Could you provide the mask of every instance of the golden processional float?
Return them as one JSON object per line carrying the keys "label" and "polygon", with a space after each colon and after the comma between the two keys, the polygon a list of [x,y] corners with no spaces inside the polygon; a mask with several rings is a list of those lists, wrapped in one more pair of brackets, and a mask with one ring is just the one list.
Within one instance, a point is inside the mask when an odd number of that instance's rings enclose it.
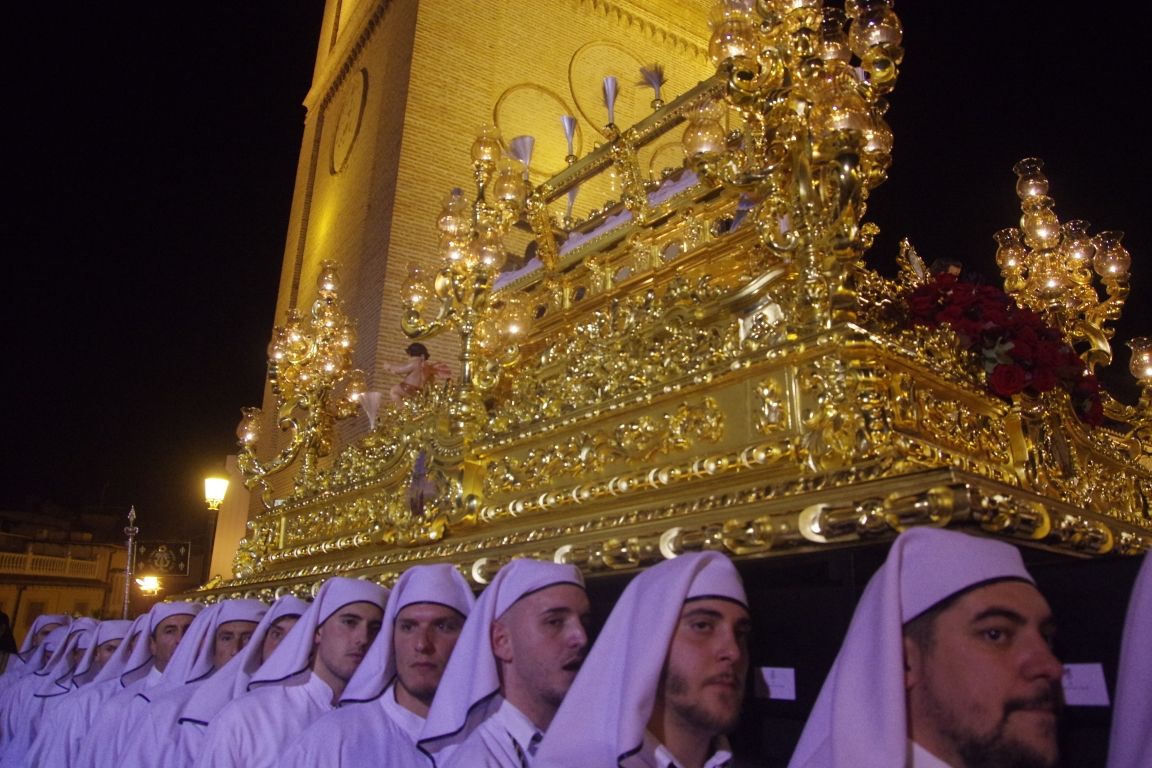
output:
{"label": "golden processional float", "polygon": [[[913,525],[955,526],[1077,556],[1138,554],[1152,546],[1152,339],[1132,339],[1131,371],[1144,389],[1138,405],[1122,404],[1100,388],[1093,371],[1112,362],[1112,327],[1126,298],[1129,257],[1117,232],[1092,233],[1083,221],[1059,221],[1040,160],[1024,159],[1016,167],[1020,225],[996,234],[1004,288],[968,281],[956,263],[930,266],[905,241],[896,279],[884,278],[863,261],[876,228],[865,220],[868,197],[886,178],[893,138],[883,118],[901,61],[901,26],[889,0],[848,0],[843,10],[812,0],[726,0],[713,15],[710,46],[717,74],[665,104],[659,65],[642,71],[654,94],[651,115],[624,130],[613,123],[614,78],[603,83],[607,119],[601,144],[582,158],[569,151],[565,170],[535,187],[526,173],[533,139],[482,133],[472,146],[474,188],[451,191],[437,220],[442,260],[432,275],[413,267],[404,286],[404,332],[413,339],[454,332],[461,348],[458,378],[422,388],[393,403],[365,402],[365,374],[351,369],[352,332],[340,306],[337,267],[326,263],[309,315],[290,314],[269,347],[269,376],[284,437],[278,455],[258,459],[260,412],[249,408],[239,429],[241,471],[264,500],[236,557],[234,578],[205,586],[206,598],[306,593],[336,573],[390,582],[415,562],[450,562],[481,586],[511,557],[529,556],[576,564],[589,574],[634,570],[689,550],[716,549],[738,560],[779,556],[882,539]],[[678,136],[686,162],[651,178],[636,159],[643,147]],[[611,180],[620,198],[579,221],[571,216],[577,190]],[[334,426],[363,407],[375,424],[367,435],[334,452]],[[290,492],[274,498],[269,477],[294,476]]]}

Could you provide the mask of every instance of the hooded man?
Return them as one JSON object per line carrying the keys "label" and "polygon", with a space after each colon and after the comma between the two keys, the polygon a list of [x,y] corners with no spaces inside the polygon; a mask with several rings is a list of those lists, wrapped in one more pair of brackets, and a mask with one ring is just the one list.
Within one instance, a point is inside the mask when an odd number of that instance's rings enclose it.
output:
{"label": "hooded man", "polygon": [[419,749],[432,756],[438,767],[487,768],[497,766],[521,768],[536,749],[581,666],[588,647],[587,624],[591,613],[581,574],[577,567],[518,557],[505,565],[485,588],[469,616],[440,684],[418,741]]}
{"label": "hooded man", "polygon": [[688,553],[651,567],[634,578],[621,595],[543,741],[533,765],[550,768],[586,768],[592,766],[623,766],[630,768],[712,768],[730,765],[732,755],[724,736],[734,728],[741,710],[749,661],[747,643],[750,622],[743,582],[729,558],[717,552]]}
{"label": "hooded man", "polygon": [[85,638],[81,637],[76,647],[83,650],[79,660],[62,675],[55,677],[52,686],[45,686],[36,692],[35,696],[43,701],[41,720],[50,722],[56,707],[66,700],[66,695],[74,693],[92,680],[121,644],[133,622],[128,620],[106,620],[98,622],[85,648]]}
{"label": "hooded man", "polygon": [[1004,542],[931,527],[915,527],[896,537],[885,563],[870,580],[858,604],[844,642],[821,691],[790,762],[790,768],[891,768],[895,766],[972,768],[991,765],[1053,766],[1057,758],[1057,722],[1062,703],[1062,666],[1051,652],[1052,616],[1016,548]]}
{"label": "hooded man", "polygon": [[1147,651],[1149,639],[1152,635],[1152,558],[1146,553],[1130,597],[1123,634],[1119,659],[1107,768],[1146,768],[1152,764],[1152,659]]}
{"label": "hooded man", "polygon": [[106,713],[116,711],[117,703],[108,704],[120,695],[119,707],[137,693],[158,682],[177,645],[194,618],[203,608],[203,604],[191,602],[156,603],[149,612],[138,617],[119,647],[93,680],[72,695],[55,710],[51,723],[53,731],[57,736],[49,750],[50,758],[39,752],[41,765],[62,768],[81,764],[81,753],[85,739],[111,736],[107,726],[112,721],[101,716]]}
{"label": "hooded man", "polygon": [[[230,599],[211,604],[195,618],[156,685],[135,695],[117,715],[120,724],[113,738],[105,739],[94,761],[99,765],[140,766],[163,765],[159,757],[167,744],[166,728],[156,728],[158,718],[175,720],[173,706],[179,707],[195,689],[197,683],[203,682],[217,669],[224,666],[243,646],[269,607],[261,601],[252,599]],[[159,732],[164,735],[160,741],[150,738]]]}
{"label": "hooded man", "polygon": [[[233,659],[194,689],[187,701],[176,715],[174,724],[169,728],[167,744],[161,753],[165,765],[193,765],[202,750],[204,735],[209,723],[232,700],[246,693],[252,677],[288,634],[308,607],[308,603],[290,594],[278,598],[253,632],[251,639]],[[158,732],[155,741],[160,744],[164,739]]]}
{"label": "hooded man", "polygon": [[210,722],[197,766],[220,768],[242,765],[248,768],[272,767],[289,743],[322,714],[332,710],[379,630],[388,591],[374,582],[335,576],[326,581],[291,633],[251,679],[248,694],[234,700]]}
{"label": "hooded man", "polygon": [[82,641],[87,645],[86,640],[96,624],[95,619],[83,618],[66,625],[57,625],[38,647],[37,652],[43,659],[40,668],[25,675],[5,690],[3,704],[0,708],[0,761],[15,765],[23,764],[28,749],[39,727],[43,701],[34,695],[42,690],[49,691],[55,688],[55,678],[63,676],[73,665],[73,652]]}
{"label": "hooded man", "polygon": [[121,675],[122,689],[112,694],[104,706],[106,716],[83,738],[77,764],[83,768],[100,768],[111,764],[122,743],[123,729],[132,727],[132,718],[138,707],[136,696],[162,685],[165,672],[169,670],[172,662],[180,657],[179,648],[204,609],[203,605],[196,603],[196,611],[164,611],[165,617],[154,623],[145,646],[149,659],[134,670],[131,665],[135,659],[129,659],[128,671]]}
{"label": "hooded man", "polygon": [[[71,617],[65,614],[43,614],[35,618],[24,638],[17,654],[9,656],[3,673],[0,677],[0,690],[1,690],[29,672],[28,664],[33,654],[48,634],[58,627],[71,623]],[[41,654],[38,660],[42,663],[43,659]]]}
{"label": "hooded man", "polygon": [[446,564],[415,565],[404,572],[393,587],[383,618],[382,630],[342,695],[339,708],[315,721],[282,756],[281,766],[352,768],[365,765],[379,765],[397,768],[408,765],[427,766],[427,759],[416,747],[416,742],[460,633],[475,601],[471,588],[454,566]]}

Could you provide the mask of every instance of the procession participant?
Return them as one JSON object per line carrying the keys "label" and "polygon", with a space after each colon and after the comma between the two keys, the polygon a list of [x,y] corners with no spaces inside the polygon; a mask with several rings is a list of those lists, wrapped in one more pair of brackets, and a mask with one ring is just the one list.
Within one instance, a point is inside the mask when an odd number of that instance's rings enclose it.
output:
{"label": "procession participant", "polygon": [[[253,599],[229,599],[212,604],[195,618],[157,684],[145,691],[137,693],[116,716],[120,723],[113,737],[105,739],[95,755],[95,764],[129,766],[161,765],[160,753],[168,744],[167,731],[159,722],[175,724],[174,706],[178,709],[196,687],[235,656],[251,636],[259,621],[268,610],[268,606],[261,601]],[[159,739],[149,738],[159,734]]]}
{"label": "procession participant", "polygon": [[25,675],[5,690],[3,702],[0,706],[0,761],[18,765],[23,764],[25,755],[38,727],[42,701],[34,696],[41,689],[50,690],[56,687],[54,679],[64,674],[72,664],[74,648],[90,633],[96,623],[93,619],[83,618],[66,625],[58,625],[42,642],[36,651],[44,657],[40,668]]}
{"label": "procession participant", "polygon": [[50,718],[55,708],[65,700],[65,695],[73,693],[91,681],[118,648],[128,632],[133,622],[128,620],[104,620],[98,622],[93,632],[91,641],[80,656],[79,661],[63,675],[54,679],[55,687],[51,689],[46,688],[36,693],[37,697],[43,699],[42,721]]}
{"label": "procession participant", "polygon": [[374,582],[334,576],[325,582],[290,634],[250,680],[248,693],[232,701],[210,722],[196,765],[206,767],[243,765],[247,768],[264,768],[274,765],[287,744],[323,713],[333,709],[347,683],[363,659],[380,626],[388,591]]}
{"label": "procession participant", "polygon": [[32,625],[24,637],[17,653],[11,655],[7,658],[4,670],[0,677],[0,690],[29,672],[28,665],[30,658],[37,648],[50,632],[60,626],[71,623],[71,617],[65,614],[43,614],[35,618]]}
{"label": "procession participant", "polygon": [[307,602],[289,594],[278,598],[260,622],[247,645],[236,657],[197,688],[177,717],[176,724],[170,732],[171,742],[162,755],[169,755],[172,765],[192,765],[201,751],[205,732],[212,719],[232,700],[246,693],[252,677],[293,628],[308,606]]}
{"label": "procession participant", "polygon": [[577,567],[518,557],[505,565],[485,588],[469,616],[446,669],[417,744],[441,768],[503,766],[520,768],[537,746],[582,664],[588,645],[587,625],[590,610],[582,576]]}
{"label": "procession participant", "polygon": [[95,733],[106,733],[104,720],[97,717],[102,713],[115,711],[118,701],[120,706],[137,692],[153,685],[157,682],[191,621],[203,608],[202,604],[194,602],[158,603],[146,614],[139,617],[128,637],[92,682],[82,688],[56,709],[54,726],[58,736],[57,749],[53,750],[53,762],[44,762],[52,767],[81,765],[81,753],[84,742]]}
{"label": "procession participant", "polygon": [[100,768],[111,764],[108,759],[119,746],[118,731],[125,713],[134,710],[133,701],[137,694],[150,690],[161,684],[164,675],[189,630],[205,606],[198,603],[185,603],[186,609],[176,613],[169,613],[154,625],[144,645],[150,658],[134,670],[131,665],[137,659],[130,659],[128,669],[121,677],[122,688],[109,696],[103,707],[104,715],[84,737],[80,745],[76,764],[82,768]]}
{"label": "procession participant", "polygon": [[128,619],[110,618],[102,622],[98,622],[91,641],[73,668],[54,680],[55,684],[51,689],[42,689],[35,694],[45,702],[40,711],[40,722],[46,726],[40,729],[29,748],[29,762],[33,759],[41,738],[54,738],[55,709],[68,700],[68,694],[75,693],[83,686],[89,684],[120,645],[132,624]]}
{"label": "procession participant", "polygon": [[841,649],[826,680],[789,764],[793,768],[889,768],[895,766],[972,768],[991,765],[1052,766],[1057,760],[1057,722],[1062,703],[1062,667],[1049,648],[1054,625],[1048,605],[1025,567],[1019,551],[1009,543],[931,527],[915,527],[897,536],[884,564],[870,580],[858,604]]}
{"label": "procession participant", "polygon": [[74,689],[71,695],[57,698],[58,705],[46,710],[40,731],[29,752],[30,765],[51,768],[57,766],[71,766],[76,760],[80,741],[87,732],[94,712],[112,692],[119,689],[119,676],[124,670],[134,648],[136,638],[147,632],[151,618],[150,614],[142,614],[130,623],[121,641],[99,669],[93,670],[94,661],[86,669],[84,659],[80,661],[81,672],[73,676]]}
{"label": "procession participant", "polygon": [[687,553],[652,566],[634,578],[621,595],[544,738],[533,765],[543,768],[584,768],[592,766],[683,768],[718,768],[731,765],[732,754],[724,736],[736,726],[741,710],[749,661],[747,642],[750,625],[746,596],[740,576],[728,557],[716,552]]}
{"label": "procession participant", "polygon": [[1145,768],[1152,764],[1152,663],[1146,648],[1152,633],[1152,557],[1145,554],[1130,597],[1121,644],[1107,766],[1111,768]]}
{"label": "procession participant", "polygon": [[383,619],[382,630],[346,687],[338,708],[315,721],[280,758],[281,766],[327,766],[349,768],[366,765],[427,766],[427,759],[416,747],[416,741],[462,628],[475,600],[471,588],[453,565],[444,564],[412,566],[399,577],[389,597]]}

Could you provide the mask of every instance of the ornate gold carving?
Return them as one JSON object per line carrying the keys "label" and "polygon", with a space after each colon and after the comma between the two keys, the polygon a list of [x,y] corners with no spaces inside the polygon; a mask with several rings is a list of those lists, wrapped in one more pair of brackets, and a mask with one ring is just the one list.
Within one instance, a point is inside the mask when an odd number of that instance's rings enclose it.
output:
{"label": "ornate gold carving", "polygon": [[[349,573],[388,582],[416,562],[451,562],[480,585],[513,556],[535,556],[573,563],[589,571],[629,570],[695,549],[714,549],[739,557],[772,556],[888,537],[914,524],[962,527],[1083,556],[1138,553],[1152,547],[1152,394],[1133,406],[1103,396],[1105,425],[1091,430],[1076,418],[1066,393],[1055,389],[1035,398],[996,398],[951,327],[913,327],[902,314],[901,295],[928,279],[924,260],[905,242],[896,279],[883,278],[860,261],[875,231],[863,218],[868,194],[884,179],[890,146],[881,114],[902,53],[893,39],[874,45],[860,71],[841,65],[855,57],[838,38],[835,9],[796,7],[768,18],[756,17],[747,31],[757,56],[741,55],[736,40],[719,40],[717,74],[626,129],[610,126],[604,143],[534,187],[489,135],[474,143],[477,200],[446,209],[440,223],[446,261],[423,297],[432,316],[425,321],[413,299],[406,330],[420,336],[450,326],[462,335],[463,378],[388,408],[369,434],[326,455],[332,425],[306,419],[341,397],[330,380],[302,404],[292,398],[310,388],[275,371],[272,379],[299,425],[278,458],[244,465],[256,484],[281,464],[306,463],[298,483],[251,520],[233,579],[212,587],[211,596],[309,590],[334,573]],[[1123,288],[1118,282],[1103,301],[1078,292],[1080,307],[1066,317],[1044,305],[1100,362]],[[611,168],[620,180],[621,198],[579,222],[551,213],[572,189],[602,182]],[[503,281],[494,233],[526,238],[530,228],[542,266]],[[650,178],[640,161],[683,129],[687,166]],[[522,309],[533,323],[512,345],[493,342],[480,325]],[[579,0],[585,7],[612,13],[629,4]],[[1057,247],[1037,240],[1034,270],[1053,266],[1039,257]],[[827,34],[827,59],[808,45]],[[1136,375],[1152,379],[1152,350]]]}

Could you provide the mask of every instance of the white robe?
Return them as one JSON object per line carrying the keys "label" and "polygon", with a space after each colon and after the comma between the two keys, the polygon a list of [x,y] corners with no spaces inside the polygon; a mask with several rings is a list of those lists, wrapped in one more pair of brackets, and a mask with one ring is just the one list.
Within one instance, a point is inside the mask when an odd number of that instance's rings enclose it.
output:
{"label": "white robe", "polygon": [[234,700],[213,719],[206,733],[202,750],[195,765],[199,768],[271,768],[278,765],[278,758],[291,741],[322,715],[333,710],[333,691],[320,677],[309,673],[307,681],[297,685],[266,685]]}
{"label": "white robe", "polygon": [[493,713],[476,727],[464,742],[449,754],[442,764],[438,761],[439,768],[522,768],[530,764],[543,735],[528,718],[509,702],[497,696]]}
{"label": "white robe", "polygon": [[174,768],[194,765],[195,755],[186,749],[182,737],[184,728],[178,724],[177,719],[187,703],[204,680],[199,680],[164,692],[157,697],[152,698],[144,716],[135,723],[120,750],[119,768]]}
{"label": "white robe", "polygon": [[[116,765],[115,754],[120,746],[116,738],[122,717],[126,717],[128,712],[143,709],[140,705],[133,704],[136,694],[145,691],[159,683],[163,673],[153,666],[146,675],[109,696],[96,713],[87,734],[81,742],[77,758],[74,764],[80,768],[105,768]],[[101,713],[107,719],[101,720]]]}
{"label": "white robe", "polygon": [[71,768],[77,764],[82,741],[88,732],[103,704],[114,694],[123,689],[118,678],[90,684],[62,698],[58,706],[46,712],[40,729],[29,751],[29,765],[47,768]]}
{"label": "white robe", "polygon": [[281,768],[358,768],[362,766],[387,766],[391,768],[429,768],[431,760],[416,748],[416,740],[425,719],[396,703],[393,684],[381,697],[370,702],[347,704],[320,717],[282,754],[278,762]]}
{"label": "white robe", "polygon": [[0,762],[13,765],[23,765],[26,761],[26,755],[41,724],[44,699],[34,695],[44,684],[46,677],[33,672],[14,682],[5,692],[6,698],[4,705],[0,710],[0,726],[5,738],[3,746],[0,750]]}
{"label": "white robe", "polygon": [[949,764],[933,755],[918,744],[914,742],[910,742],[910,768],[950,768]]}
{"label": "white robe", "polygon": [[[684,768],[662,743],[657,740],[647,731],[640,752],[629,757],[629,765],[646,768]],[[725,738],[720,737],[715,745],[716,749],[711,756],[707,759],[702,768],[729,768],[732,764],[733,756]]]}

